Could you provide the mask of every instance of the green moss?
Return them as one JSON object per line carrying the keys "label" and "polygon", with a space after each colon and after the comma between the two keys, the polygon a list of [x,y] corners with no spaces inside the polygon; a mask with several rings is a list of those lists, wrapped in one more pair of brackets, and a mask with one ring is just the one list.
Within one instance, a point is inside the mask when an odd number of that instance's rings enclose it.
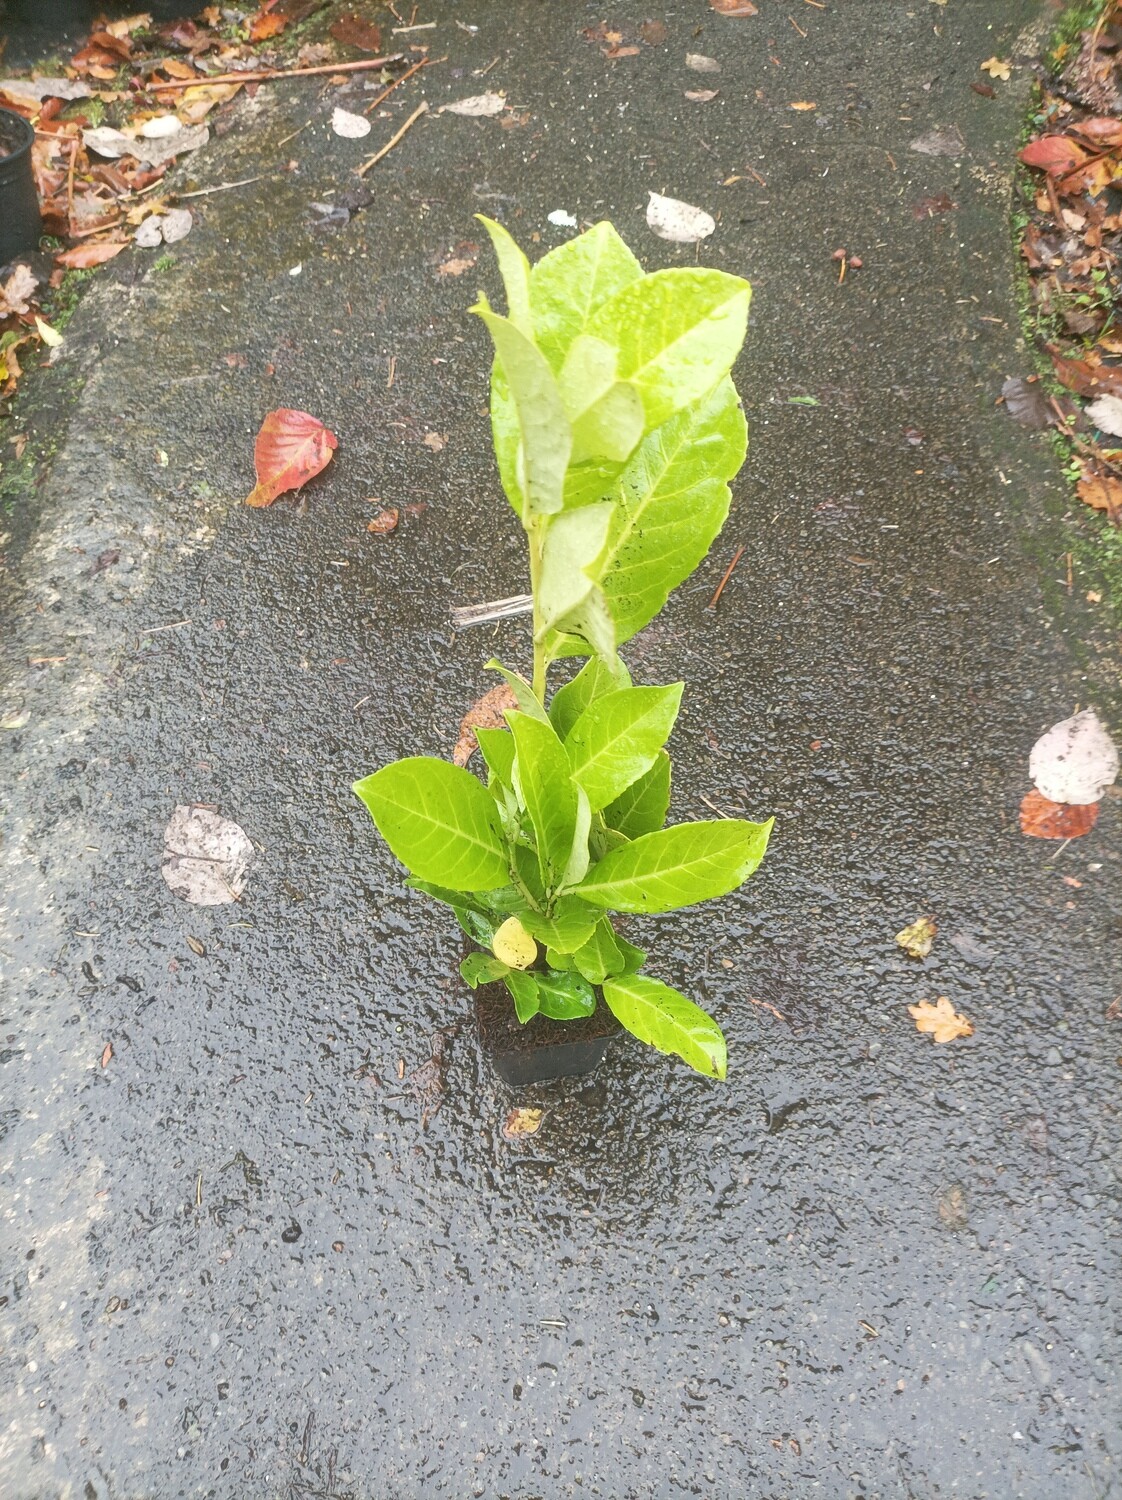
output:
{"label": "green moss", "polygon": [[81,299],[83,286],[96,274],[93,269],[67,270],[59,287],[52,292],[44,305],[44,317],[60,333],[70,321]]}
{"label": "green moss", "polygon": [[153,263],[152,269],[158,273],[165,273],[173,269],[176,264],[176,257],[168,252],[158,257]]}
{"label": "green moss", "polygon": [[1068,61],[1072,52],[1078,49],[1081,31],[1094,27],[1105,10],[1110,0],[1075,0],[1061,15],[1045,49],[1045,60],[1049,68],[1054,71]]}

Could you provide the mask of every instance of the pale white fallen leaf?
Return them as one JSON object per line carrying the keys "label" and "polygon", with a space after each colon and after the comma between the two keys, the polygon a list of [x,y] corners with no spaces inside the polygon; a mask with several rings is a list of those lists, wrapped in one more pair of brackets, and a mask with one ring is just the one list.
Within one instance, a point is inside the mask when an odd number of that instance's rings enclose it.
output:
{"label": "pale white fallen leaf", "polygon": [[443,105],[440,112],[448,112],[459,115],[473,117],[484,117],[496,115],[502,111],[505,106],[505,97],[497,93],[486,93]]}
{"label": "pale white fallen leaf", "polygon": [[0,317],[10,312],[21,314],[27,313],[29,300],[34,294],[39,284],[39,280],[27,265],[21,263],[14,268],[8,279],[0,290]]}
{"label": "pale white fallen leaf", "polygon": [[220,816],[213,808],[196,805],[179,805],[175,810],[164,834],[165,856],[161,874],[174,895],[194,904],[215,905],[235,901],[244,890],[254,855],[252,843],[239,825]]}
{"label": "pale white fallen leaf", "polygon": [[576,228],[578,223],[576,217],[563,209],[555,209],[547,215],[548,222],[560,227]]}
{"label": "pale white fallen leaf", "polygon": [[193,218],[190,210],[186,208],[177,208],[168,211],[163,217],[162,228],[163,239],[166,244],[172,244],[185,238],[190,232],[193,226]]}
{"label": "pale white fallen leaf", "polygon": [[685,99],[694,102],[705,103],[710,102],[718,96],[719,90],[713,89],[708,90],[687,90],[684,94]]}
{"label": "pale white fallen leaf", "polygon": [[335,135],[348,139],[360,139],[368,135],[372,128],[370,120],[364,116],[336,107],[333,112],[331,124]]}
{"label": "pale white fallen leaf", "polygon": [[288,274],[293,277],[298,276],[302,274],[303,267],[302,262],[295,265],[289,269]]}
{"label": "pale white fallen leaf", "polygon": [[89,83],[73,79],[54,77],[41,77],[33,79],[10,79],[0,80],[0,92],[10,100],[34,106],[46,97],[55,97],[65,100],[71,100],[89,97],[94,90]]}
{"label": "pale white fallen leaf", "polygon": [[716,73],[721,71],[721,65],[718,60],[704,55],[696,54],[686,54],[686,66],[696,71],[704,73]]}
{"label": "pale white fallen leaf", "polygon": [[36,330],[44,344],[50,348],[56,348],[64,342],[63,335],[37,315],[35,319]]}
{"label": "pale white fallen leaf", "polygon": [[1122,397],[1110,394],[1105,394],[1100,396],[1086,407],[1086,414],[1101,431],[1110,435],[1122,437]]}
{"label": "pale white fallen leaf", "polygon": [[183,127],[177,115],[172,113],[153,117],[143,122],[138,133],[146,139],[158,139],[176,135]]}
{"label": "pale white fallen leaf", "polygon": [[651,192],[646,217],[649,227],[660,237],[666,240],[681,243],[696,243],[712,234],[715,228],[715,219],[705,211],[682,201]]}
{"label": "pale white fallen leaf", "polygon": [[1116,780],[1119,770],[1119,753],[1111,737],[1093,709],[1088,709],[1054,725],[1037,740],[1029,757],[1029,774],[1037,790],[1052,802],[1076,805],[1090,805],[1099,801],[1107,787]]}
{"label": "pale white fallen leaf", "polygon": [[25,709],[9,709],[0,716],[0,729],[9,730],[17,730],[26,726],[30,720],[30,712]]}
{"label": "pale white fallen leaf", "polygon": [[162,222],[163,216],[159,214],[150,214],[138,227],[134,236],[134,243],[143,248],[154,248],[162,244]]}
{"label": "pale white fallen leaf", "polygon": [[209,128],[205,125],[182,127],[176,134],[151,139],[131,136],[107,126],[83,130],[82,135],[83,144],[97,155],[113,159],[128,155],[147,165],[158,165],[182,153],[197,150],[209,141]]}

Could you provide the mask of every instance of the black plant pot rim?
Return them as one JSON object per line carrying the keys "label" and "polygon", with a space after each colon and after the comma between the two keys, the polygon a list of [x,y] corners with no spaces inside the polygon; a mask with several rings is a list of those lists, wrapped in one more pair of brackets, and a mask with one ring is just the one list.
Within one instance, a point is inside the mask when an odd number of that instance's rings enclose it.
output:
{"label": "black plant pot rim", "polygon": [[611,1042],[623,1029],[607,1008],[597,988],[597,1008],[592,1016],[569,1021],[555,1021],[539,1015],[524,1024],[516,1021],[510,995],[502,983],[480,985],[474,996],[481,1045],[500,1078],[512,1088],[569,1077],[580,1077],[593,1071],[602,1061]]}
{"label": "black plant pot rim", "polygon": [[23,160],[29,156],[35,140],[35,129],[24,116],[8,108],[0,107],[0,142],[9,130],[9,123],[20,141],[8,154],[0,158],[0,181],[12,171],[18,170]]}

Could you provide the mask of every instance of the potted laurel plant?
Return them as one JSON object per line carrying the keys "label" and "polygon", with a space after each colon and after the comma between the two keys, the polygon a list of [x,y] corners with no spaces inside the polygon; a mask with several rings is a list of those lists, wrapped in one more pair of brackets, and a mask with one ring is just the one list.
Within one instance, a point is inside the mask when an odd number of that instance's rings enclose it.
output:
{"label": "potted laurel plant", "polygon": [[[618,649],[648,623],[707,554],[729,511],[729,483],[746,456],[746,426],[730,371],[745,336],[751,287],[739,277],[704,268],[645,272],[609,222],[600,223],[531,265],[505,229],[484,218],[502,272],[508,311],[500,315],[482,296],[474,308],[494,342],[491,406],[494,447],[503,488],[526,534],[533,613],[533,662],[529,677],[491,660],[514,694],[505,727],[475,730],[488,779],[438,758],[413,755],[377,770],[353,787],[391,850],[411,873],[408,884],[450,907],[475,946],[460,966],[465,981],[481,995],[499,989],[508,1013],[540,1035],[583,1027],[604,1011],[641,1040],[716,1079],[726,1074],[726,1045],[718,1024],[691,1000],[643,969],[647,955],[622,936],[612,914],[653,915],[722,896],[739,887],[759,865],[772,825],[727,818],[666,826],[672,766],[664,746],[674,726],[684,685],[634,686]],[[561,1046],[559,1059],[503,1069],[510,1080],[525,1082],[594,1065],[605,1044],[602,1027],[591,1054]],[[570,658],[584,658],[579,670],[551,693],[550,672]]]}

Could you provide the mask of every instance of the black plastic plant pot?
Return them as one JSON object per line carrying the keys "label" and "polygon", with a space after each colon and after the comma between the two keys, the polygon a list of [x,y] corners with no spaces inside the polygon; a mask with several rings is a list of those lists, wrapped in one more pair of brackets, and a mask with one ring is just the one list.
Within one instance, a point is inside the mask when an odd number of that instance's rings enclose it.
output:
{"label": "black plastic plant pot", "polygon": [[7,0],[6,17],[32,27],[45,30],[77,27],[89,22],[92,14],[91,0]]}
{"label": "black plastic plant pot", "polygon": [[6,265],[16,257],[37,249],[42,229],[39,204],[32,171],[31,151],[35,136],[33,127],[20,114],[0,108],[0,237],[0,265]]}
{"label": "black plastic plant pot", "polygon": [[588,1074],[602,1062],[611,1041],[620,1033],[622,1027],[600,999],[594,1015],[576,1020],[559,1022],[537,1015],[524,1025],[517,1020],[510,993],[502,983],[482,985],[475,991],[475,1004],[481,1044],[501,1080],[513,1088]]}

